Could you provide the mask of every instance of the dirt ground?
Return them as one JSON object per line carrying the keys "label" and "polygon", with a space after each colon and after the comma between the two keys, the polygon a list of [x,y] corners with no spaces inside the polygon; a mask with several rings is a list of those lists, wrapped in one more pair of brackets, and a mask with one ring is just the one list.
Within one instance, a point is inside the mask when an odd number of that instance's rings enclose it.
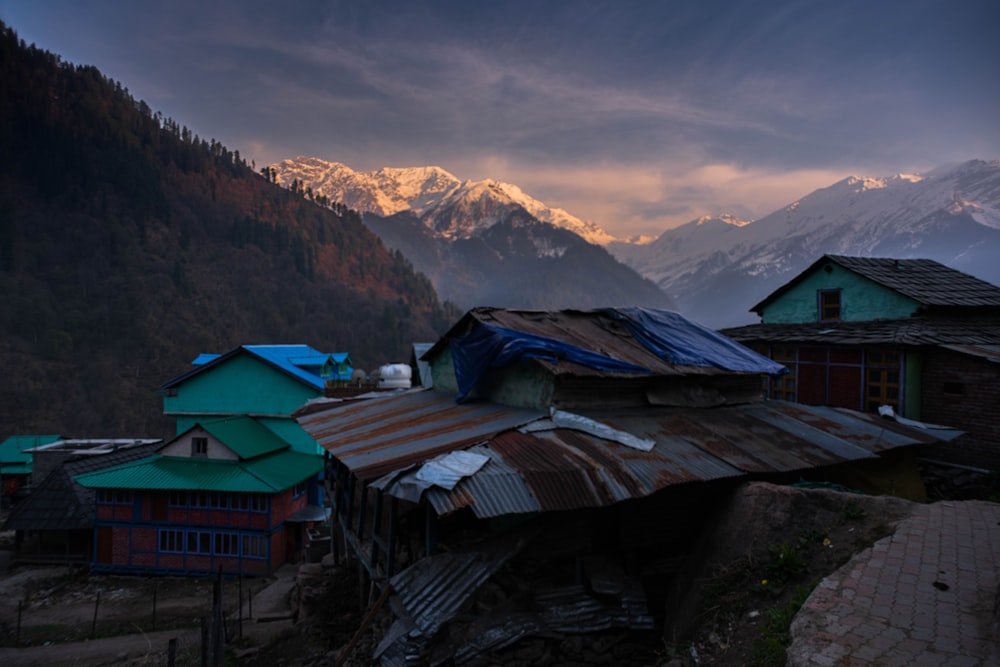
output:
{"label": "dirt ground", "polygon": [[[679,641],[667,642],[657,633],[649,639],[648,658],[637,665],[703,666],[782,665],[788,622],[814,585],[875,541],[891,533],[896,522],[908,515],[914,505],[899,499],[753,483],[741,487],[711,535],[700,547],[696,569],[679,573],[677,581],[694,583],[673,590]],[[126,665],[131,666],[164,664],[165,629],[182,638],[189,656],[197,649],[200,619],[211,609],[212,580],[98,576],[63,568],[16,568],[0,575],[0,647],[0,664]],[[333,665],[338,651],[350,640],[364,615],[358,604],[356,579],[351,571],[329,570],[304,586],[300,622],[287,631],[259,640],[246,637],[234,645],[244,648],[235,664],[299,667]],[[17,646],[18,601],[21,605],[20,647],[49,643],[65,646],[61,659],[51,662],[8,662],[10,647]],[[96,605],[98,612],[97,637],[129,632],[129,638],[110,639],[101,656],[80,657],[92,630]],[[223,585],[224,608],[231,619],[239,614],[240,590],[232,580]],[[358,648],[350,664],[366,664],[377,636],[369,633]],[[264,580],[247,580],[244,587],[263,586]],[[137,637],[149,644],[145,652],[136,646]],[[496,665],[510,662],[502,655],[496,655]],[[373,624],[374,628],[385,627],[386,617]],[[152,601],[156,595],[155,628]]]}

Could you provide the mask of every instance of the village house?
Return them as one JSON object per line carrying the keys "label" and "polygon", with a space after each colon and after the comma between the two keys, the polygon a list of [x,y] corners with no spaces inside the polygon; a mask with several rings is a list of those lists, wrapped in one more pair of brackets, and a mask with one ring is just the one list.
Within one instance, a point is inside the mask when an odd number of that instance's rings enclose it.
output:
{"label": "village house", "polygon": [[16,504],[2,526],[2,531],[15,531],[15,562],[66,563],[89,563],[93,554],[96,493],[74,481],[74,476],[118,465],[153,455],[162,441],[157,439],[61,439],[27,450],[33,457],[33,476],[35,480],[30,493]]}
{"label": "village house", "polygon": [[767,379],[765,390],[769,398],[815,405],[838,406],[871,413],[889,405],[895,413],[911,419],[949,425],[967,432],[951,444],[921,450],[927,456],[1000,471],[1000,428],[995,411],[1000,402],[1000,287],[927,259],[866,258],[826,255],[750,309],[761,316],[761,324],[729,329],[722,332],[789,368],[789,374]]}
{"label": "village house", "polygon": [[434,665],[449,660],[459,664],[532,635],[586,634],[616,628],[646,633],[669,625],[668,598],[684,596],[674,575],[686,561],[697,558],[693,545],[732,485],[747,478],[791,482],[808,475],[815,480],[857,464],[879,465],[903,487],[911,478],[900,461],[883,462],[899,450],[957,435],[951,430],[909,428],[887,418],[844,409],[762,399],[760,376],[782,377],[785,367],[673,312],[633,308],[557,312],[475,308],[421,357],[429,363],[434,387],[354,400],[314,401],[296,413],[301,426],[327,451],[327,484],[336,530],[334,558],[355,557],[390,602],[395,620],[372,656],[384,665],[402,665],[415,658]]}
{"label": "village house", "polygon": [[92,570],[105,572],[178,575],[224,573],[228,575],[267,576],[283,564],[299,559],[309,528],[327,518],[320,506],[318,480],[324,461],[314,454],[301,453],[255,418],[243,415],[198,422],[159,448],[154,455],[117,466],[74,476],[78,484],[97,493],[94,514],[95,547]]}
{"label": "village house", "polygon": [[159,389],[163,398],[164,414],[176,418],[176,434],[184,433],[196,423],[237,415],[250,415],[286,440],[295,450],[308,453],[318,453],[315,442],[302,431],[290,414],[310,399],[323,396],[326,387],[348,382],[354,370],[348,353],[322,353],[304,344],[286,345],[243,345],[223,354],[201,354],[193,362],[193,369],[164,383]]}
{"label": "village house", "polygon": [[59,435],[12,435],[4,440],[0,445],[0,499],[4,506],[9,506],[32,480],[33,458],[31,451],[36,447],[54,442],[61,439]]}

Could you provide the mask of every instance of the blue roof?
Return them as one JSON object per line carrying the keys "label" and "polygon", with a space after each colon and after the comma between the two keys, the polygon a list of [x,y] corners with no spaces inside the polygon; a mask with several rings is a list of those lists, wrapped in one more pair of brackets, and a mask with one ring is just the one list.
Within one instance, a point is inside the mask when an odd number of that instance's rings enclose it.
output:
{"label": "blue roof", "polygon": [[244,345],[223,354],[202,353],[191,362],[196,368],[163,384],[162,389],[177,386],[191,377],[239,354],[249,353],[321,392],[324,387],[323,366],[328,362],[335,364],[351,363],[348,353],[323,353],[303,344],[289,344],[287,345]]}

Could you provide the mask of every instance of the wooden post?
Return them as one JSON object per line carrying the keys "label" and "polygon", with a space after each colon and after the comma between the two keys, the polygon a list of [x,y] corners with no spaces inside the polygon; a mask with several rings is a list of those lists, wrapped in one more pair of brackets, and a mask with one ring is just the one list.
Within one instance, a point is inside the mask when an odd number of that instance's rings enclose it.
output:
{"label": "wooden post", "polygon": [[167,658],[167,667],[175,667],[177,647],[177,638],[171,638],[168,643]]}
{"label": "wooden post", "polygon": [[22,618],[22,614],[23,600],[18,600],[17,621],[17,625],[15,641],[15,645],[20,645],[21,624]]}
{"label": "wooden post", "polygon": [[209,622],[207,616],[201,616],[201,667],[209,667]]}
{"label": "wooden post", "polygon": [[156,613],[157,603],[158,583],[154,581],[154,586],[152,600],[152,630],[155,631],[156,627]]}
{"label": "wooden post", "polygon": [[243,596],[243,576],[241,572],[238,582],[238,590],[239,592],[238,597],[239,601],[238,614],[238,635],[241,640],[243,635],[242,630],[242,622],[243,618],[242,614]]}
{"label": "wooden post", "polygon": [[96,634],[96,627],[99,607],[100,597],[100,591],[98,591],[97,596],[95,601],[95,605],[92,624],[91,639],[95,638]]}

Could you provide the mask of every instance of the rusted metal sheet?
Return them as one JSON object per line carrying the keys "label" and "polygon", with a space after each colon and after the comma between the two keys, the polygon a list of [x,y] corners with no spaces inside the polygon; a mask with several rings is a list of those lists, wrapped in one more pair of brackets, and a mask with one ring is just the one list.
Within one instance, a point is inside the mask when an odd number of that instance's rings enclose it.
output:
{"label": "rusted metal sheet", "polygon": [[477,446],[472,451],[490,455],[491,461],[474,476],[466,479],[451,492],[436,488],[429,489],[425,497],[438,515],[446,515],[468,506],[479,519],[508,515],[540,512],[542,507],[523,477],[517,469],[509,465],[487,447]]}
{"label": "rusted metal sheet", "polygon": [[774,401],[788,414],[801,421],[874,453],[880,453],[897,447],[938,442],[956,437],[961,431],[949,429],[931,431],[903,426],[890,419],[884,418],[877,415],[852,411],[847,409],[821,406],[810,406],[788,402]]}
{"label": "rusted metal sheet", "polygon": [[872,458],[891,448],[939,441],[941,434],[903,426],[889,419],[847,410],[773,401],[715,408],[656,408],[579,411],[582,416],[656,444],[647,452],[587,432],[564,428],[547,430],[517,429],[548,419],[544,413],[484,403],[455,404],[448,394],[426,391],[370,401],[298,417],[304,428],[357,476],[368,481],[384,474],[374,485],[391,495],[414,500],[413,489],[405,490],[406,480],[414,474],[390,475],[429,460],[441,452],[467,448],[490,459],[478,472],[462,479],[451,491],[428,485],[419,490],[439,516],[468,507],[478,518],[600,507],[652,494],[670,486],[754,474],[783,473]]}
{"label": "rusted metal sheet", "polygon": [[370,480],[385,474],[488,439],[497,433],[519,426],[544,416],[543,412],[482,402],[457,405],[454,396],[431,390],[417,390],[409,392],[332,405],[325,410],[297,417],[304,430],[360,479]]}

